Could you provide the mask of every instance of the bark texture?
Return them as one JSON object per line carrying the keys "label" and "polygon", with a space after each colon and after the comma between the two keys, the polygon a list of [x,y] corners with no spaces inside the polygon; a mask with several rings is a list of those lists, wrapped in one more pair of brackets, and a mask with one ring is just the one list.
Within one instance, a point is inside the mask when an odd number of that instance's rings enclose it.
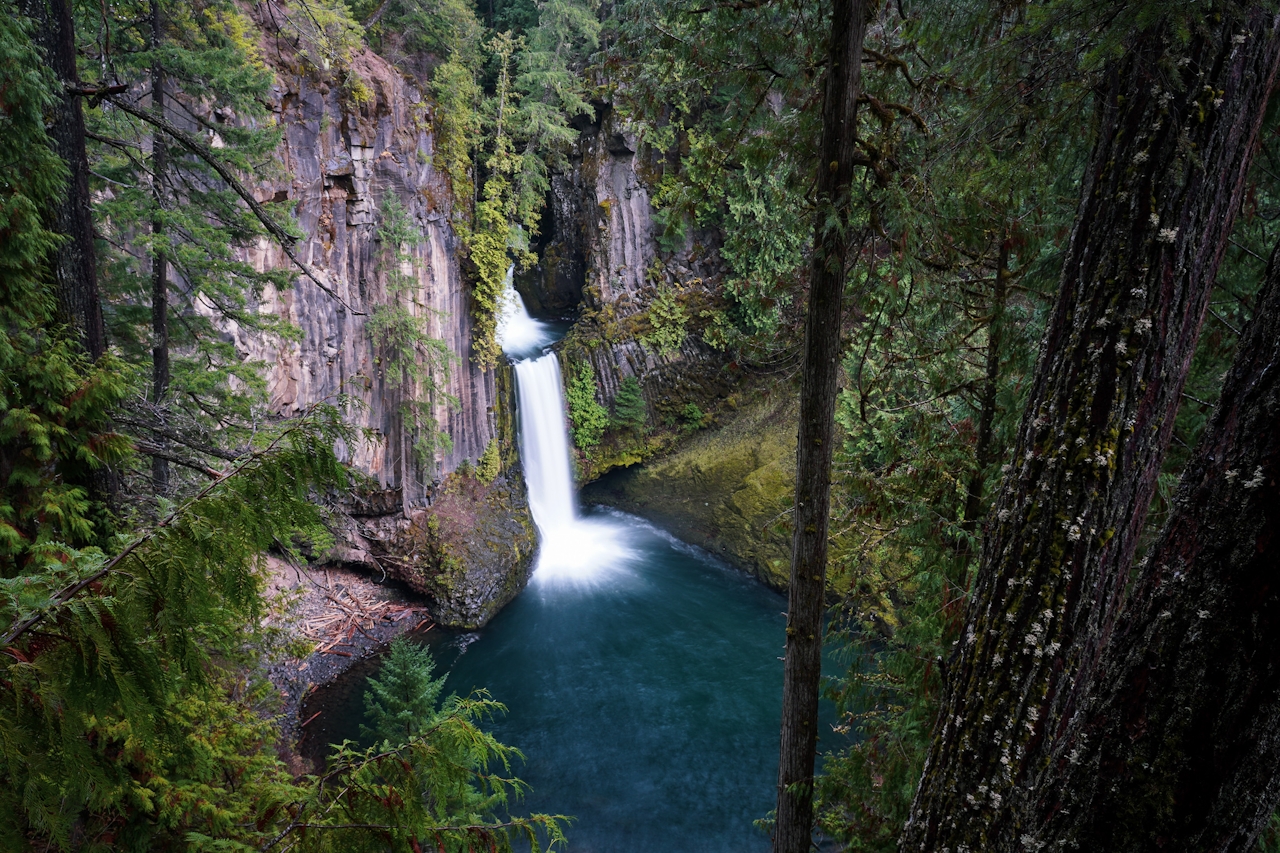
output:
{"label": "bark texture", "polygon": [[[1168,525],[1151,551],[1090,681],[1079,685],[1078,710],[1055,739],[1052,754],[1020,810],[1021,837],[1052,840],[1052,849],[1085,850],[1248,851],[1280,799],[1280,520],[1280,252],[1272,254],[1256,317],[1245,333],[1212,420],[1182,478]],[[1015,838],[1007,838],[1002,849],[1014,849]]]}
{"label": "bark texture", "polygon": [[866,11],[863,0],[836,0],[833,6],[828,67],[824,93],[822,144],[817,186],[819,204],[807,310],[804,365],[801,388],[793,546],[786,637],[777,816],[773,845],[774,853],[807,853],[811,846],[813,817],[812,786],[815,759],[828,535],[829,493],[844,284],[850,238],[848,216],[855,158],[855,122]]}
{"label": "bark texture", "polygon": [[[157,214],[150,225],[154,242],[152,265],[152,358],[153,376],[152,401],[162,414],[170,383],[169,335],[168,324],[168,256],[161,247],[164,239],[164,225],[161,219],[164,203],[164,191],[167,178],[167,138],[157,129],[152,136],[152,153],[153,191]],[[151,76],[152,110],[161,121],[165,121],[165,101],[166,75],[158,57],[153,66]],[[151,46],[157,57],[163,40],[164,27],[163,10],[159,0],[152,0],[151,7],[152,23]],[[157,494],[167,494],[169,482],[168,460],[157,454],[153,459],[153,487]],[[166,449],[161,438],[161,450]]]}
{"label": "bark texture", "polygon": [[56,152],[68,166],[67,190],[63,197],[52,202],[48,214],[52,229],[67,238],[55,252],[52,263],[61,320],[76,329],[85,350],[94,361],[105,353],[106,341],[96,272],[83,115],[79,96],[64,90],[77,86],[75,32],[69,0],[22,0],[21,9],[35,24],[32,35],[64,89],[56,100],[47,128]]}
{"label": "bark texture", "polygon": [[1136,34],[1104,80],[1096,145],[1086,168],[1081,203],[1066,252],[1063,274],[1012,461],[985,532],[980,563],[931,748],[902,843],[903,850],[992,850],[1011,831],[1013,794],[1041,767],[1046,733],[1073,713],[1072,696],[1058,687],[1088,677],[1097,649],[1105,643],[1159,472],[1207,301],[1239,202],[1280,53],[1277,15],[1256,4],[1244,10],[1224,4],[1183,44],[1164,25]]}

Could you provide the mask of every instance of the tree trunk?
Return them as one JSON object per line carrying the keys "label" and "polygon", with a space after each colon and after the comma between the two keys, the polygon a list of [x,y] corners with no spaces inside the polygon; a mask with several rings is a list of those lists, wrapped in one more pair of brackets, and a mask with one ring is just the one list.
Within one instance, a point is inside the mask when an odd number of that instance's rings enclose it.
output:
{"label": "tree trunk", "polygon": [[965,554],[970,553],[970,539],[976,532],[982,509],[986,471],[992,462],[994,423],[996,410],[1004,316],[1009,274],[1008,266],[1011,242],[1007,233],[1001,239],[993,288],[987,332],[986,371],[983,382],[975,449],[976,469],[968,483],[962,528],[966,535],[963,548]]}
{"label": "tree trunk", "polygon": [[1063,275],[1008,474],[987,525],[979,567],[926,765],[903,839],[903,850],[990,850],[1008,832],[1014,792],[1036,771],[1047,733],[1072,714],[1071,694],[1057,688],[1088,676],[1097,649],[1105,642],[1152,496],[1207,302],[1236,213],[1280,53],[1280,19],[1256,5],[1241,13],[1223,3],[1186,42],[1164,24],[1131,36],[1123,56],[1105,75],[1096,145],[1084,175],[1083,195],[1066,253]]}
{"label": "tree trunk", "polygon": [[66,195],[51,201],[48,215],[52,230],[67,238],[54,253],[50,261],[56,287],[60,319],[75,329],[87,354],[95,361],[106,352],[106,339],[96,273],[84,125],[80,96],[69,92],[78,82],[74,25],[71,7],[67,0],[22,0],[22,12],[35,23],[32,32],[34,41],[44,53],[63,90],[55,100],[48,128],[55,152],[66,162],[69,171]]}
{"label": "tree trunk", "polygon": [[1257,835],[1280,800],[1280,535],[1280,246],[1271,257],[1257,315],[1244,334],[1210,425],[1182,476],[1170,520],[1148,556],[1090,681],[1077,687],[1079,710],[1057,737],[1031,794],[1021,806],[1018,822],[1037,836],[1078,850],[1252,851]]}
{"label": "tree trunk", "polygon": [[777,815],[773,844],[774,853],[807,853],[811,845],[813,817],[812,786],[815,759],[828,535],[829,493],[842,312],[841,308],[850,240],[848,217],[855,156],[855,122],[866,11],[863,0],[835,0],[832,16],[830,49],[824,95],[822,144],[817,186],[819,203],[807,314],[797,453],[796,505],[786,638]]}
{"label": "tree trunk", "polygon": [[[153,242],[152,275],[152,356],[153,378],[152,397],[159,417],[163,418],[163,408],[170,384],[170,361],[169,356],[167,255],[163,248],[164,226],[157,215],[151,223]],[[157,130],[153,133],[152,165],[154,186],[154,201],[158,215],[162,211],[165,176],[167,169],[167,140],[161,131]],[[153,61],[151,78],[153,111],[162,121],[165,117],[165,71],[157,56]],[[153,457],[153,486],[157,495],[168,492],[169,478],[168,460],[158,455]],[[163,11],[159,0],[151,0],[152,26],[152,51],[159,51],[163,39]],[[163,451],[165,439],[157,438]]]}

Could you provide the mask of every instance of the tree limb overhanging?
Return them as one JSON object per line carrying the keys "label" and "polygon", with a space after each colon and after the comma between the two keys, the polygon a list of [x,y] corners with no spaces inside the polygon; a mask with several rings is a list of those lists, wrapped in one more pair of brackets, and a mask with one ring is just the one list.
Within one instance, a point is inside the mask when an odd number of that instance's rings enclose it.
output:
{"label": "tree limb overhanging", "polygon": [[166,120],[148,111],[133,107],[120,99],[108,94],[103,99],[122,111],[163,131],[205,162],[221,177],[246,204],[263,226],[277,242],[288,258],[318,287],[355,316],[365,316],[364,312],[355,310],[330,287],[321,280],[312,268],[298,257],[293,247],[298,238],[290,234],[276,222],[220,158],[198,140]]}

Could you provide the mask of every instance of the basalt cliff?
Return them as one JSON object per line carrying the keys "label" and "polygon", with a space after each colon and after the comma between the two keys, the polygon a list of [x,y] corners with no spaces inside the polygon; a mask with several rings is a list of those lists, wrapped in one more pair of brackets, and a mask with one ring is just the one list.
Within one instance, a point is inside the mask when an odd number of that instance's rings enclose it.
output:
{"label": "basalt cliff", "polygon": [[[281,416],[294,415],[319,402],[340,402],[365,439],[340,449],[367,481],[335,513],[338,544],[320,559],[382,571],[430,597],[437,621],[462,627],[481,626],[524,586],[537,544],[516,451],[513,381],[509,367],[483,368],[472,358],[473,304],[449,180],[434,164],[433,115],[425,84],[366,48],[352,54],[350,72],[358,75],[368,93],[356,104],[334,80],[266,38],[263,51],[276,75],[270,107],[282,131],[277,173],[258,176],[252,189],[261,201],[286,202],[303,237],[293,248],[307,272],[298,272],[290,289],[264,292],[258,308],[292,322],[302,334],[290,340],[228,328],[242,356],[266,364],[271,408]],[[534,247],[540,263],[517,274],[517,285],[533,313],[575,321],[560,348],[565,367],[588,366],[599,405],[610,412],[623,380],[636,377],[646,403],[645,429],[608,429],[598,446],[576,450],[583,480],[679,450],[693,433],[737,420],[743,401],[734,364],[702,340],[698,319],[723,271],[714,234],[692,234],[679,245],[662,245],[650,198],[650,179],[661,166],[603,102],[592,121],[581,123],[568,168],[556,173]],[[759,512],[742,511],[728,524],[721,501],[686,507],[688,535],[776,585],[782,533],[762,547],[758,533],[791,489],[788,449],[745,450],[734,438],[718,460],[715,440],[699,438],[700,475],[677,463],[665,476],[706,480],[707,464],[724,475],[713,479],[730,496],[754,489]],[[420,318],[451,355],[434,373],[428,403],[440,439],[430,453],[411,452],[426,425],[406,435],[394,381],[370,333],[369,320],[379,306],[395,302]],[[413,276],[410,291],[391,292],[379,230],[380,210],[392,193],[406,210],[416,238],[396,273]],[[259,268],[296,268],[280,247],[264,240],[246,254]],[[652,497],[636,498],[615,479],[613,488],[594,490],[590,499],[641,511]],[[501,461],[497,476],[479,477],[477,466],[487,449]],[[264,12],[263,33],[273,26]]]}

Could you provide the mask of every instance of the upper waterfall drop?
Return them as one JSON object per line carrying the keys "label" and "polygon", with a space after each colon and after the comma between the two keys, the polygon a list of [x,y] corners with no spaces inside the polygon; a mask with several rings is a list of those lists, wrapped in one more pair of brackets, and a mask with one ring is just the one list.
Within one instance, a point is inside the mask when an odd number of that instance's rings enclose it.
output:
{"label": "upper waterfall drop", "polygon": [[552,326],[531,317],[513,284],[513,273],[509,268],[501,297],[495,337],[506,355],[513,360],[517,389],[520,455],[524,465],[530,508],[541,541],[533,578],[540,583],[553,580],[592,581],[627,562],[632,552],[622,542],[623,529],[605,519],[579,518],[574,487],[566,413],[558,355],[546,350],[558,338]]}
{"label": "upper waterfall drop", "polygon": [[550,324],[535,319],[530,316],[522,299],[513,284],[513,267],[509,267],[505,276],[503,289],[498,299],[495,337],[503,352],[514,362],[534,358],[542,354],[549,345],[555,342],[557,334]]}

